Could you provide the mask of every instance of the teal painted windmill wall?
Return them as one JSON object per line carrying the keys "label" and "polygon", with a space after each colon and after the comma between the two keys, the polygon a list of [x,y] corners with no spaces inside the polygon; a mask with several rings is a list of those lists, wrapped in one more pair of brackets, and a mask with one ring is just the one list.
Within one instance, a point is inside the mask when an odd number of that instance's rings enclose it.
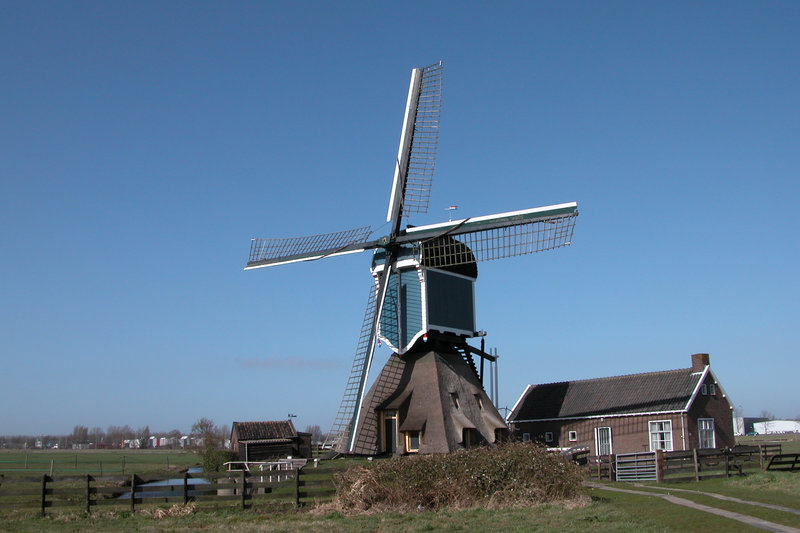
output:
{"label": "teal painted windmill wall", "polygon": [[[420,259],[418,250],[409,246],[402,249],[394,271],[390,273],[386,296],[379,320],[378,338],[399,354],[405,353],[426,334],[431,331],[467,336],[472,336],[475,330],[474,284],[477,274],[474,268],[466,274],[428,266]],[[376,280],[384,267],[384,253],[377,250],[373,257],[372,272]]]}

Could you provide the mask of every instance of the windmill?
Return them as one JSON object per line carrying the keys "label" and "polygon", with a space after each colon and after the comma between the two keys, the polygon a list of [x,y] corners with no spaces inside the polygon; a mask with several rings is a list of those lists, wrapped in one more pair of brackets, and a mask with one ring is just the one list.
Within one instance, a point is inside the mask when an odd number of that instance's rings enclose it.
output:
{"label": "windmill", "polygon": [[[483,360],[495,360],[492,355],[467,343],[467,339],[482,335],[475,326],[474,291],[478,262],[538,252],[569,245],[578,211],[576,202],[519,210],[402,229],[403,219],[414,213],[427,213],[438,139],[442,89],[442,62],[412,70],[387,215],[389,234],[373,240],[370,226],[319,235],[284,239],[253,239],[245,270],[372,250],[371,272],[373,277],[356,352],[340,407],[327,444],[342,452],[370,454],[384,452],[444,452],[479,442],[494,442],[507,428],[504,422],[482,388]],[[378,339],[394,351],[368,393],[365,389]],[[472,356],[480,356],[480,373]]]}

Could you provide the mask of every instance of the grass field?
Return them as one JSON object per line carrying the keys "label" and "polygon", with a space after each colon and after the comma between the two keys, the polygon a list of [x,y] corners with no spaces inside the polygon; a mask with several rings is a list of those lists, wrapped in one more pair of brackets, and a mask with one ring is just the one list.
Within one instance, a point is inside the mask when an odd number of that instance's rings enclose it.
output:
{"label": "grass field", "polygon": [[764,443],[773,443],[777,442],[781,443],[783,453],[800,453],[800,435],[796,434],[785,434],[783,435],[757,435],[736,437],[736,443],[739,445],[756,445]]}
{"label": "grass field", "polygon": [[[601,532],[724,531],[757,531],[741,523],[697,510],[679,507],[660,498],[612,492],[600,489],[587,489],[586,504],[581,506],[546,505],[512,509],[483,509],[443,510],[438,512],[392,513],[345,516],[322,496],[319,506],[309,505],[298,511],[257,507],[243,512],[234,506],[213,510],[190,506],[145,506],[133,514],[123,510],[97,510],[90,515],[80,512],[53,512],[42,518],[34,511],[5,510],[0,524],[0,531],[165,531],[187,531],[196,529],[238,531],[290,532],[316,529],[334,533],[358,530],[364,532],[437,531],[586,531]],[[800,473],[768,473],[672,485],[663,483],[654,489],[636,488],[664,493],[677,488],[722,494],[746,500],[776,504],[800,510]],[[145,450],[101,451],[80,452],[66,451],[28,452],[29,466],[48,467],[51,459],[58,464],[90,468],[95,463],[120,464],[124,456],[127,468],[144,468],[155,474],[170,473],[199,463],[199,457],[192,453]],[[702,504],[746,514],[795,528],[800,528],[800,515],[717,500],[706,495],[680,493],[676,495]],[[318,469],[308,468],[310,477],[330,480],[335,471],[363,463],[363,458],[321,462]],[[21,452],[1,452],[0,459],[19,461]],[[627,484],[614,483],[608,486],[631,487]]]}
{"label": "grass field", "polygon": [[135,473],[141,475],[154,475],[172,473],[193,466],[200,466],[200,456],[193,451],[173,450],[137,450],[0,450],[0,473],[7,478],[18,477],[29,477],[36,474],[50,473],[52,467],[53,474],[62,475],[82,474],[103,475],[115,475]]}

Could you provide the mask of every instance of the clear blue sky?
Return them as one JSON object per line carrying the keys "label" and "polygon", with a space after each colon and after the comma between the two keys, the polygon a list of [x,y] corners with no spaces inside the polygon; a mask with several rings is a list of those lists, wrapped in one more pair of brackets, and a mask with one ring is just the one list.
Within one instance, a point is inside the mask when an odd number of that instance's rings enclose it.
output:
{"label": "clear blue sky", "polygon": [[447,219],[446,206],[456,204],[462,217],[577,200],[580,212],[571,248],[479,265],[477,322],[500,353],[500,406],[512,405],[527,384],[688,367],[693,352],[710,352],[712,367],[734,403],[752,417],[767,409],[782,418],[800,415],[797,373],[800,368],[800,254],[798,247],[800,183],[800,2],[516,2],[512,3],[380,2],[1,2],[0,28],[0,434],[70,433],[73,426],[148,425],[154,430],[187,429],[202,415],[217,421],[281,419],[293,412],[297,427],[331,424],[351,365],[370,280],[367,253],[244,273],[250,237],[287,237],[384,223],[410,70],[443,59],[445,71],[441,134],[430,213],[410,220],[418,225]]}

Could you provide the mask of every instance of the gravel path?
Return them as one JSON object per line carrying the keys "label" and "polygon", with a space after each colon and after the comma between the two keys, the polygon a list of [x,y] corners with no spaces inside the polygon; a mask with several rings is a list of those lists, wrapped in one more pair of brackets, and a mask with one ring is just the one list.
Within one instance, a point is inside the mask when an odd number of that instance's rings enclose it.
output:
{"label": "gravel path", "polygon": [[[661,498],[674,504],[684,506],[742,522],[748,525],[768,531],[783,533],[800,533],[800,529],[771,522],[754,517],[701,504],[682,498],[668,494],[613,487],[591,482],[585,482],[586,486],[597,489]],[[757,505],[779,510],[800,514],[796,509],[791,509],[774,505],[737,499],[717,494],[683,489],[664,489],[658,488],[658,490],[668,490],[672,492],[682,491],[710,496],[724,500],[753,505]]]}

